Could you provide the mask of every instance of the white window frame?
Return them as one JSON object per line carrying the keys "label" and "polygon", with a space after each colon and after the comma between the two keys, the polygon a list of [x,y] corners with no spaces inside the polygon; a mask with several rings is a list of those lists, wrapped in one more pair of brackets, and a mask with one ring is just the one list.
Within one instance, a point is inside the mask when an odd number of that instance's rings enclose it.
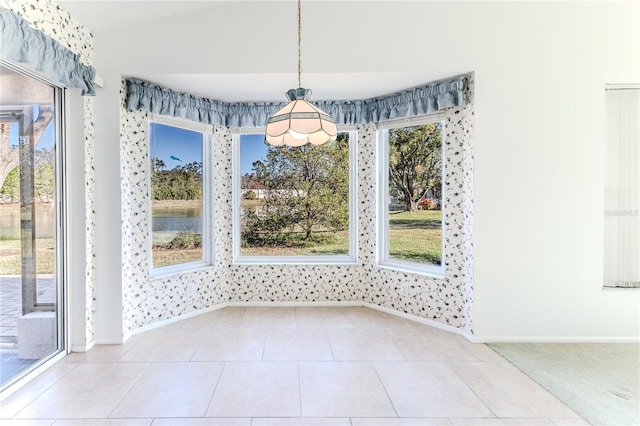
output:
{"label": "white window frame", "polygon": [[182,273],[191,272],[213,266],[214,256],[213,250],[215,238],[214,215],[214,210],[212,206],[213,194],[213,173],[214,155],[212,147],[213,143],[213,126],[195,122],[153,114],[151,113],[147,123],[149,146],[149,171],[151,170],[152,164],[150,139],[151,135],[150,129],[152,123],[155,123],[201,133],[202,137],[203,180],[202,213],[203,228],[202,233],[202,260],[158,267],[153,267],[152,236],[152,221],[151,172],[148,173],[148,186],[149,190],[148,197],[148,233],[149,275],[151,279]]}
{"label": "white window frame", "polygon": [[[446,127],[444,111],[423,116],[397,120],[391,120],[377,124],[376,140],[377,144],[377,155],[376,170],[378,178],[376,191],[378,195],[377,212],[377,249],[376,263],[378,267],[409,273],[415,273],[437,278],[445,278],[445,212],[447,207],[444,202],[446,193],[445,171]],[[388,212],[389,198],[389,176],[389,147],[388,130],[428,124],[441,122],[443,127],[441,140],[442,146],[441,170],[442,174],[442,199],[441,203],[442,217],[441,225],[442,235],[442,252],[440,265],[423,264],[389,257],[389,216]]]}
{"label": "white window frame", "polygon": [[306,265],[311,264],[334,265],[357,265],[357,185],[356,181],[357,167],[357,140],[358,134],[355,129],[351,128],[340,128],[338,133],[349,133],[349,253],[344,255],[315,255],[293,256],[253,256],[241,255],[240,204],[241,199],[240,138],[242,134],[264,134],[264,128],[238,129],[233,132],[233,263],[240,265]]}
{"label": "white window frame", "polygon": [[[619,140],[610,140],[609,128],[611,119],[615,122],[622,118],[619,114],[625,115],[626,110],[610,111],[608,91],[635,91],[640,90],[640,83],[619,83],[617,84],[605,84],[605,120],[607,128],[605,142],[603,174],[605,187],[603,192],[604,208],[603,237],[603,290],[608,291],[616,291],[622,289],[633,289],[638,290],[636,271],[633,267],[633,263],[628,263],[628,258],[633,256],[626,256],[622,254],[626,249],[631,249],[633,239],[631,235],[638,235],[630,231],[625,235],[629,239],[623,244],[620,230],[616,229],[619,223],[613,229],[609,221],[616,217],[615,209],[621,207],[617,205],[612,207],[608,203],[607,191],[618,192],[620,184],[623,180],[617,175],[618,185],[613,186],[610,181],[609,170],[614,169],[618,170],[620,158],[616,156],[611,158],[610,150],[612,145],[619,149]],[[625,139],[629,138],[630,130],[625,128],[621,133]],[[633,216],[633,212],[627,211]],[[614,217],[607,217],[609,214]],[[633,253],[630,251],[624,254]]]}

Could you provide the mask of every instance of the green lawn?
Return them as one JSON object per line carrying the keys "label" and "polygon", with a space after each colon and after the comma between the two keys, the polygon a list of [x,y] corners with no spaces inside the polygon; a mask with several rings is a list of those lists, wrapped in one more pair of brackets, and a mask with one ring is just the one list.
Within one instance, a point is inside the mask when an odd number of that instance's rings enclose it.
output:
{"label": "green lawn", "polygon": [[[442,251],[441,211],[419,211],[415,212],[389,212],[389,256],[393,258],[422,263],[437,264],[441,263]],[[241,255],[256,256],[331,255],[348,253],[349,234],[346,230],[333,233],[328,233],[320,238],[321,243],[294,241],[289,247],[241,247]],[[0,240],[0,275],[17,275],[21,274],[20,240]],[[180,263],[201,260],[202,252],[200,248],[193,249],[169,250],[154,248],[153,253],[154,266],[157,267]],[[41,275],[54,273],[54,258],[53,239],[37,239],[37,270]]]}
{"label": "green lawn", "polygon": [[[0,242],[0,275],[21,275],[21,240],[17,239],[2,239]],[[51,238],[42,238],[36,240],[36,268],[38,274],[51,274],[55,273],[55,259],[54,240]]]}
{"label": "green lawn", "polygon": [[202,261],[202,248],[190,249],[162,249],[153,247],[152,251],[153,261],[153,267],[159,267],[184,263]]}
{"label": "green lawn", "polygon": [[[439,265],[441,261],[442,255],[442,233],[441,229],[442,211],[426,211],[422,210],[415,212],[390,212],[389,217],[390,228],[389,233],[389,257],[415,262]],[[329,233],[330,237],[319,243],[308,242],[304,244],[294,237],[288,246],[268,247],[241,247],[241,254],[248,256],[285,256],[308,255],[331,255],[348,253],[348,230],[333,233]]]}
{"label": "green lawn", "polygon": [[302,234],[297,233],[293,235],[290,243],[286,246],[280,246],[274,247],[270,246],[262,247],[241,247],[241,255],[246,256],[293,256],[316,255],[325,255],[348,254],[349,248],[349,234],[347,230],[334,232],[321,232],[314,234],[320,237],[320,242],[306,241],[302,240]]}
{"label": "green lawn", "polygon": [[439,265],[442,257],[442,232],[441,227],[442,211],[434,211],[421,210],[414,212],[389,212],[389,257],[408,261]]}

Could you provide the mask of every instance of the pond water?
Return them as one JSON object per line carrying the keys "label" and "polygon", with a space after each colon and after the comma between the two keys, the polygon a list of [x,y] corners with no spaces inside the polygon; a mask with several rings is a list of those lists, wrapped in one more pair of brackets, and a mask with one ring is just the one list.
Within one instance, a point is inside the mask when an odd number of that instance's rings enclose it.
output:
{"label": "pond water", "polygon": [[[20,239],[20,209],[19,204],[1,205],[0,212],[0,239]],[[53,203],[36,204],[36,210],[35,214],[36,224],[35,228],[36,232],[36,238],[53,238],[55,234],[54,205]]]}
{"label": "pond water", "polygon": [[153,208],[152,231],[194,232],[198,233],[202,232],[202,207],[189,207],[187,208]]}
{"label": "pond water", "polygon": [[202,207],[185,207],[165,208],[153,207],[152,226],[152,230],[151,237],[153,245],[159,245],[167,244],[181,232],[202,233],[203,224],[202,223]]}
{"label": "pond water", "polygon": [[[188,232],[201,233],[203,228],[202,223],[202,207],[179,207],[175,208],[153,208],[152,228],[154,241],[164,241],[174,237],[180,232]],[[20,238],[20,215],[19,206],[16,205],[14,209],[6,206],[0,211],[0,239],[16,239]],[[47,205],[37,206],[36,211],[36,230],[37,238],[53,238],[55,230],[54,227],[53,205]]]}

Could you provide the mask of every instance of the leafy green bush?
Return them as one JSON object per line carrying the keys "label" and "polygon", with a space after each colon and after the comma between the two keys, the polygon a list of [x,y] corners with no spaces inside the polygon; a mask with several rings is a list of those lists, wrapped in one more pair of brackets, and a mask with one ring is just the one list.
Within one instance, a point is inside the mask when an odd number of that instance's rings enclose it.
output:
{"label": "leafy green bush", "polygon": [[202,247],[202,235],[198,233],[184,232],[180,232],[164,247],[168,249],[189,249],[198,248]]}

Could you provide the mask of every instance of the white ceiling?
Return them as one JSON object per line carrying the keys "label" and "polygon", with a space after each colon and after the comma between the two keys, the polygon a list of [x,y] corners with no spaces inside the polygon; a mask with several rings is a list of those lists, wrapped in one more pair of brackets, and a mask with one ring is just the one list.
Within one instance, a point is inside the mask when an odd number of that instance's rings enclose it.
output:
{"label": "white ceiling", "polygon": [[240,1],[238,0],[199,0],[195,1],[187,0],[183,1],[167,0],[138,0],[134,1],[122,0],[60,0],[55,2],[71,13],[73,17],[94,33],[106,30],[159,19],[211,9],[219,6],[226,1]]}
{"label": "white ceiling", "polygon": [[[135,0],[59,0],[55,2],[68,11],[79,21],[94,33],[124,26],[190,13],[208,10],[218,7],[226,3],[253,1],[265,2],[274,0]],[[328,1],[326,0],[304,0],[304,2],[317,1]],[[276,1],[297,1],[295,0],[275,0]],[[372,1],[370,0],[349,0],[353,1]],[[386,0],[373,0],[377,2]],[[412,0],[416,2],[425,0]]]}
{"label": "white ceiling", "polygon": [[[229,102],[258,101],[285,101],[285,92],[289,89],[297,86],[297,76],[294,69],[292,73],[278,74],[235,73],[231,74],[161,74],[147,73],[125,76],[147,80],[165,87],[199,96]],[[241,2],[247,0],[201,0],[197,1],[141,0],[134,1],[120,0],[57,0],[58,4],[67,10],[82,24],[96,34],[103,31],[170,17],[203,12],[230,2]],[[385,95],[463,73],[465,71],[455,70],[438,71],[429,70],[409,73],[334,73],[315,74],[302,73],[302,86],[313,90],[312,100],[349,100],[370,98]],[[101,69],[96,69],[99,77]],[[324,0],[303,0],[308,1],[326,1]]]}

